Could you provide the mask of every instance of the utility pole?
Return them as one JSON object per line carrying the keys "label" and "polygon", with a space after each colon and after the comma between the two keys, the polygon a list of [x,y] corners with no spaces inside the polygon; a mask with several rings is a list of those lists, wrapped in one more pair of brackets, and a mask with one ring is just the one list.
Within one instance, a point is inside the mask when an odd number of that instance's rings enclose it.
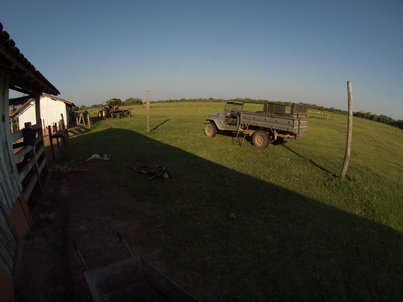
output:
{"label": "utility pole", "polygon": [[348,122],[347,131],[346,148],[344,160],[341,172],[341,178],[343,178],[344,179],[347,172],[348,167],[350,158],[351,151],[352,137],[352,132],[353,114],[352,110],[353,106],[352,85],[353,84],[349,81],[347,82],[348,98]]}
{"label": "utility pole", "polygon": [[150,92],[148,89],[146,92],[146,96],[147,112],[147,132],[149,133],[151,130],[150,112],[151,111],[150,98]]}

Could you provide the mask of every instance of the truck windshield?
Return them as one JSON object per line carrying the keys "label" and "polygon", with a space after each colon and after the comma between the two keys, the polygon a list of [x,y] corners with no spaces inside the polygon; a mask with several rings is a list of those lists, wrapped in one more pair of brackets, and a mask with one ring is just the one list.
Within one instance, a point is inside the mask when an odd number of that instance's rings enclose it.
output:
{"label": "truck windshield", "polygon": [[238,111],[242,111],[243,105],[243,103],[239,102],[227,102],[226,104],[225,111],[230,111],[234,110]]}

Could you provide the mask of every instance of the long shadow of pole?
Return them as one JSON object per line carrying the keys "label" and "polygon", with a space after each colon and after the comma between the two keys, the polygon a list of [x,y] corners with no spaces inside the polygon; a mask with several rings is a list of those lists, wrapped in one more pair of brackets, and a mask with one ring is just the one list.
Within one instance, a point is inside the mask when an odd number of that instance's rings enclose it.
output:
{"label": "long shadow of pole", "polygon": [[159,124],[150,130],[153,131],[157,129],[169,121],[169,119],[166,119],[166,120]]}
{"label": "long shadow of pole", "polygon": [[295,151],[290,148],[283,143],[282,146],[283,147],[289,151],[293,154],[307,161],[312,164],[312,165],[325,172],[334,177],[337,177],[337,175],[331,172],[325,168],[314,162],[313,160],[309,159]]}

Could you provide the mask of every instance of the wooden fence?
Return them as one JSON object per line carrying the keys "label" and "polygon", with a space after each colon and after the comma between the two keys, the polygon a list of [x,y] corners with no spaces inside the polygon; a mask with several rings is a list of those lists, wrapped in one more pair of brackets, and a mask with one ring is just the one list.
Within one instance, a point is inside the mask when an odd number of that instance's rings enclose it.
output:
{"label": "wooden fence", "polygon": [[[3,202],[0,206],[0,267],[6,274],[11,279],[19,258],[20,259],[23,249],[23,237],[26,233],[26,229],[31,226],[30,218],[23,215],[29,215],[26,206],[26,202],[30,197],[36,185],[42,191],[46,175],[47,164],[41,126],[40,124],[34,125],[27,124],[25,128],[17,132],[8,134],[8,140],[12,145],[12,153],[7,157],[8,161],[3,162],[4,169],[0,174],[0,180],[4,186],[1,191],[4,195],[0,196]],[[8,173],[7,168],[11,168],[15,173]],[[25,221],[23,217],[27,218]]]}
{"label": "wooden fence", "polygon": [[324,112],[312,110],[309,110],[309,117],[311,118],[328,119],[326,120],[332,119],[332,114],[328,112]]}
{"label": "wooden fence", "polygon": [[44,180],[44,174],[47,170],[47,164],[41,124],[39,123],[33,126],[28,125],[23,129],[12,134],[11,134],[13,143],[14,159],[18,172],[18,176],[23,188],[23,193],[26,200],[30,197],[35,186],[37,184],[41,191],[43,190]]}

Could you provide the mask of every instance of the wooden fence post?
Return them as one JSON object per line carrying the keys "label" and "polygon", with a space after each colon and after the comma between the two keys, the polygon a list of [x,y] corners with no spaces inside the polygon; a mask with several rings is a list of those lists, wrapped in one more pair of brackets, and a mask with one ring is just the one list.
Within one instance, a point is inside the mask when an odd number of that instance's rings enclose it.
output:
{"label": "wooden fence post", "polygon": [[53,143],[52,136],[52,128],[50,124],[47,128],[48,128],[48,133],[49,141],[50,145],[53,158],[54,159],[55,159],[55,155]]}
{"label": "wooden fence post", "polygon": [[36,95],[35,93],[35,117],[36,121],[35,124],[37,124],[41,122],[41,111],[40,104],[41,98],[40,100],[41,94],[37,93]]}
{"label": "wooden fence post", "polygon": [[347,131],[346,148],[344,160],[341,172],[341,178],[343,178],[344,179],[347,172],[348,167],[350,158],[351,151],[352,137],[352,131],[353,125],[352,127],[353,119],[353,114],[352,110],[353,106],[352,85],[353,84],[349,81],[347,82],[348,98],[348,122]]}
{"label": "wooden fence post", "polygon": [[149,133],[151,130],[150,112],[151,107],[150,102],[150,92],[148,89],[146,92],[146,96],[147,112],[147,132]]}
{"label": "wooden fence post", "polygon": [[60,130],[64,130],[65,129],[65,125],[64,118],[63,114],[61,114],[61,119],[59,123]]}
{"label": "wooden fence post", "polygon": [[91,129],[91,125],[90,114],[91,113],[87,112],[87,116],[88,128]]}

